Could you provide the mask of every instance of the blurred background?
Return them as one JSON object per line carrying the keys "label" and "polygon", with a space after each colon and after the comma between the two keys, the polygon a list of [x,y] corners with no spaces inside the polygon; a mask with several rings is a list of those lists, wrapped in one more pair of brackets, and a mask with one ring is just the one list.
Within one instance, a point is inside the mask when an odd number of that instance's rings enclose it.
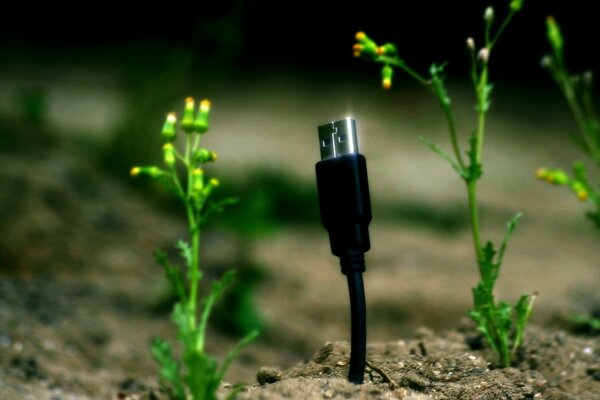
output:
{"label": "blurred background", "polygon": [[[160,162],[160,129],[167,111],[182,111],[184,97],[209,98],[213,104],[210,130],[204,137],[204,145],[220,154],[207,173],[222,180],[221,194],[238,196],[241,202],[213,220],[204,236],[203,259],[207,283],[233,266],[240,276],[213,317],[209,347],[213,354],[222,355],[243,333],[258,326],[263,333],[234,366],[228,380],[250,382],[261,364],[285,368],[310,357],[325,341],[349,339],[347,290],[319,219],[313,169],[319,158],[316,126],[351,114],[357,119],[361,152],[367,156],[374,216],[371,229],[373,247],[367,258],[366,282],[371,341],[400,339],[421,326],[436,330],[458,328],[471,303],[470,289],[477,281],[462,183],[451,168],[416,139],[421,134],[448,149],[444,118],[433,96],[397,71],[391,92],[381,90],[379,66],[351,57],[355,32],[363,30],[378,42],[394,42],[409,65],[424,73],[432,62],[448,61],[448,83],[463,145],[474,128],[474,97],[468,83],[465,38],[472,35],[481,44],[484,6],[493,5],[499,22],[507,11],[509,1],[404,2],[398,7],[379,1],[358,4],[307,1],[295,4],[263,0],[147,5],[125,10],[122,4],[49,5],[9,4],[0,31],[0,384],[1,398],[19,398],[19,389],[42,397],[56,391],[94,397],[125,387],[155,384],[155,367],[148,351],[152,336],[175,337],[168,316],[172,302],[161,269],[153,263],[152,251],[159,246],[176,258],[175,242],[186,235],[184,215],[169,195],[151,182],[129,179],[130,166]],[[505,223],[517,210],[526,214],[510,246],[498,285],[498,297],[513,301],[523,292],[539,292],[533,322],[549,326],[564,326],[572,312],[598,308],[599,235],[584,215],[586,208],[567,189],[551,187],[533,179],[537,166],[569,168],[581,155],[567,134],[577,128],[566,105],[539,60],[547,51],[545,17],[554,14],[566,38],[566,56],[573,71],[599,70],[596,21],[589,2],[527,1],[500,41],[490,61],[494,93],[484,152],[484,176],[480,191],[484,237],[500,241]]]}

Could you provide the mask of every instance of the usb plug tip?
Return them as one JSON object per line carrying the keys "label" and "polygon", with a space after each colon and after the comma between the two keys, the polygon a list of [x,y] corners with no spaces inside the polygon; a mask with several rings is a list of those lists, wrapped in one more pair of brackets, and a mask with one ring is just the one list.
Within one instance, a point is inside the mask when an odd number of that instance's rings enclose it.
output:
{"label": "usb plug tip", "polygon": [[320,145],[321,160],[325,160],[338,157],[347,154],[353,154],[358,153],[357,133],[355,120],[349,117],[344,119],[319,126],[318,129]]}

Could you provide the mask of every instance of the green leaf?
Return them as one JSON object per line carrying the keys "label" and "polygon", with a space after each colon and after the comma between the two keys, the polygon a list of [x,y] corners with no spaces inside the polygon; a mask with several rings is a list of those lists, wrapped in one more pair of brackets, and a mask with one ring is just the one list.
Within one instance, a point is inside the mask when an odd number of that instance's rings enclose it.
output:
{"label": "green leaf", "polygon": [[509,241],[519,221],[523,214],[519,211],[506,225],[505,234],[501,246],[499,250],[497,259],[496,263],[498,266],[502,265],[505,252]]}
{"label": "green leaf", "polygon": [[152,341],[151,352],[154,358],[160,367],[160,375],[165,381],[171,393],[171,397],[175,400],[185,400],[185,390],[182,383],[180,373],[180,365],[173,357],[170,344],[161,338],[156,338]]}
{"label": "green leaf", "polygon": [[157,263],[163,267],[165,274],[167,278],[171,284],[173,290],[179,298],[179,299],[186,302],[187,296],[185,288],[179,267],[170,263],[165,253],[159,250],[154,251],[154,256]]}
{"label": "green leaf", "polygon": [[515,326],[515,337],[513,341],[513,346],[512,351],[513,355],[522,344],[524,335],[525,328],[530,318],[532,312],[535,296],[530,296],[524,293],[520,298],[515,307],[515,311],[517,315]]}
{"label": "green leaf", "polygon": [[188,269],[192,268],[192,251],[190,245],[186,241],[180,240],[176,243],[176,248],[179,249],[181,257],[183,258]]}
{"label": "green leaf", "polygon": [[593,331],[600,331],[600,318],[596,318],[588,315],[577,314],[573,316],[573,321],[577,326],[584,327]]}
{"label": "green leaf", "polygon": [[467,179],[467,175],[463,169],[460,166],[457,161],[456,161],[446,152],[438,146],[423,136],[419,136],[419,140],[428,147],[434,152],[447,161],[451,166],[462,178]]}
{"label": "green leaf", "polygon": [[445,87],[444,80],[445,78],[443,74],[447,63],[444,63],[437,66],[434,62],[431,66],[429,70],[431,77],[431,86],[432,90],[442,105],[442,106],[447,107],[451,104],[451,100]]}
{"label": "green leaf", "polygon": [[216,201],[212,200],[207,201],[203,206],[201,215],[202,215],[199,225],[200,227],[204,227],[210,217],[216,214],[223,212],[227,206],[229,206],[238,203],[239,199],[235,197],[230,197],[222,199]]}
{"label": "green leaf", "polygon": [[[487,290],[492,293],[494,285],[498,277],[500,264],[494,262],[494,258],[497,253],[492,242],[488,241],[482,250],[483,255],[483,259],[479,261],[480,269],[482,273],[481,279]],[[493,297],[491,297],[492,300],[490,300],[493,304]]]}
{"label": "green leaf", "polygon": [[491,95],[493,88],[493,84],[488,84],[481,88],[481,93],[478,93],[479,97],[480,95],[480,100],[477,105],[477,111],[485,113],[488,112],[491,105]]}
{"label": "green leaf", "polygon": [[175,324],[178,328],[178,338],[184,347],[185,349],[194,347],[196,335],[195,328],[193,324],[194,318],[186,304],[186,303],[179,302],[175,304],[172,319]]}
{"label": "green leaf", "polygon": [[507,337],[511,329],[512,323],[512,306],[508,303],[501,300],[495,308],[494,312],[494,316],[495,324],[501,335]]}
{"label": "green leaf", "polygon": [[186,366],[187,372],[184,378],[193,400],[217,400],[216,394],[220,383],[217,374],[217,362],[212,358],[204,354],[193,351],[189,351],[184,354],[184,361]]}
{"label": "green leaf", "polygon": [[498,353],[499,349],[498,348],[493,334],[488,325],[489,317],[485,315],[484,310],[476,311],[478,310],[470,310],[469,315],[477,325],[477,331],[482,334],[494,352]]}
{"label": "green leaf", "polygon": [[235,347],[229,351],[218,372],[218,377],[219,381],[223,379],[227,371],[232,363],[238,356],[242,349],[252,342],[257,338],[259,334],[259,330],[254,330],[244,337],[241,341],[237,343]]}
{"label": "green leaf", "polygon": [[220,279],[212,284],[210,293],[204,303],[201,317],[199,325],[199,331],[198,342],[199,340],[198,348],[203,348],[204,336],[209,317],[215,302],[221,295],[226,288],[232,283],[236,273],[233,269],[225,273]]}
{"label": "green leaf", "polygon": [[466,181],[476,181],[480,179],[483,174],[482,166],[477,160],[477,147],[478,139],[475,133],[469,139],[470,147],[467,153],[470,162],[466,172]]}

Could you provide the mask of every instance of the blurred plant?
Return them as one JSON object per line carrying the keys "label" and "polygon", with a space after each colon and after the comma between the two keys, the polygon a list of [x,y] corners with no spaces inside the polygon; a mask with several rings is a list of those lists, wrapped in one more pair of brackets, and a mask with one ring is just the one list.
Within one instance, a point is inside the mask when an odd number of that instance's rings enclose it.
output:
{"label": "blurred plant", "polygon": [[[571,74],[567,67],[564,55],[564,40],[559,26],[555,19],[551,16],[546,19],[547,33],[547,38],[551,48],[551,53],[542,57],[542,67],[547,68],[566,100],[577,124],[578,131],[571,134],[572,138],[582,151],[600,169],[600,121],[596,115],[592,96],[593,88],[593,75],[591,71],[587,71],[581,74]],[[592,203],[596,210],[586,212],[587,217],[594,222],[595,226],[600,229],[600,185],[594,185],[589,182],[585,165],[581,160],[574,163],[572,176],[560,169],[539,168],[535,173],[538,178],[555,185],[568,186],[574,193],[580,201]]]}
{"label": "blurred plant", "polygon": [[[567,67],[564,54],[564,40],[559,25],[553,17],[549,16],[546,20],[547,38],[551,48],[551,53],[543,57],[541,63],[542,67],[547,68],[566,100],[577,124],[578,131],[571,133],[571,137],[588,158],[600,169],[600,121],[596,114],[592,95],[593,89],[593,74],[590,70],[580,74],[571,74]],[[536,177],[551,184],[569,187],[576,196],[579,201],[591,203],[595,209],[587,212],[586,216],[600,229],[600,184],[593,184],[589,182],[586,166],[583,161],[576,161],[573,166],[571,175],[561,169],[539,168],[536,172]],[[600,318],[593,311],[591,316],[583,315],[575,315],[573,321],[579,330],[585,329],[594,332],[600,331]]]}
{"label": "blurred plant", "polygon": [[[205,354],[205,339],[208,320],[215,302],[234,279],[234,271],[227,271],[220,280],[212,284],[210,292],[201,300],[198,292],[202,273],[200,269],[200,234],[207,220],[211,215],[222,211],[225,206],[236,201],[229,198],[217,201],[211,199],[212,193],[219,184],[216,178],[206,179],[201,165],[216,160],[217,154],[200,146],[201,137],[208,130],[210,105],[208,100],[201,101],[197,112],[192,98],[187,98],[180,126],[185,133],[185,148],[182,154],[175,147],[177,117],[174,112],[169,114],[162,130],[164,169],[157,166],[136,166],[131,169],[131,176],[146,176],[157,180],[170,190],[183,204],[187,213],[190,241],[178,241],[177,246],[184,261],[187,279],[183,278],[181,268],[171,263],[164,252],[155,251],[156,260],[162,267],[178,299],[174,307],[172,318],[178,329],[178,337],[183,349],[182,361],[177,360],[173,355],[170,343],[157,337],[152,344],[152,354],[160,366],[160,375],[172,398],[176,400],[209,400],[216,399],[216,393],[227,369],[243,347],[257,337],[257,331],[251,332],[231,350],[220,366],[215,359]],[[176,166],[178,159],[186,175],[185,186],[180,178]],[[234,389],[228,398],[233,398],[238,393]]]}
{"label": "blurred plant", "polygon": [[357,43],[353,47],[355,57],[362,57],[368,60],[383,64],[381,72],[382,85],[384,89],[391,89],[394,68],[402,70],[430,91],[437,98],[446,118],[454,157],[436,145],[423,138],[419,139],[448,162],[464,181],[467,188],[469,213],[475,254],[479,269],[480,283],[472,290],[474,307],[469,316],[476,322],[478,329],[498,356],[502,365],[506,367],[510,365],[516,352],[523,342],[524,329],[531,315],[534,297],[526,294],[521,296],[515,306],[503,301],[496,301],[494,291],[508,242],[521,216],[517,214],[508,222],[503,240],[498,250],[491,241],[483,244],[480,233],[479,210],[477,195],[477,185],[483,173],[482,155],[487,113],[490,109],[492,85],[489,81],[489,60],[498,40],[513,17],[522,8],[523,0],[512,0],[509,4],[509,12],[497,29],[493,30],[495,17],[493,7],[486,7],[483,18],[485,25],[483,47],[477,52],[473,37],[466,40],[467,51],[470,57],[470,76],[476,95],[477,128],[469,139],[469,146],[464,159],[460,147],[450,99],[444,81],[444,71],[447,63],[432,64],[427,77],[410,68],[403,59],[399,57],[396,46],[390,43],[379,45],[362,32],[356,34]]}
{"label": "blurred plant", "polygon": [[32,126],[39,127],[45,123],[48,115],[48,98],[46,91],[42,88],[25,88],[20,91],[17,98],[21,119]]}

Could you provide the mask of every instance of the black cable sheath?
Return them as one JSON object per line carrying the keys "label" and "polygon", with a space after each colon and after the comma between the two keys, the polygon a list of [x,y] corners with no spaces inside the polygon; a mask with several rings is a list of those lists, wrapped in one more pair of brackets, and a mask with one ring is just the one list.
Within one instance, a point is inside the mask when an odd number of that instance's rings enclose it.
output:
{"label": "black cable sheath", "polygon": [[366,158],[358,152],[356,126],[353,118],[346,119],[319,126],[319,138],[321,153],[321,161],[316,164],[316,174],[321,220],[329,235],[332,253],[340,259],[341,271],[347,278],[350,300],[351,322],[351,344],[348,380],[355,384],[363,384],[366,361],[366,307],[365,292],[362,274],[366,270],[364,255],[370,248],[370,240],[368,227],[372,217],[367,172]]}
{"label": "black cable sheath", "polygon": [[366,306],[365,295],[362,272],[356,271],[349,271],[347,275],[348,286],[350,298],[351,318],[351,352],[348,379],[351,383],[358,384],[363,384],[366,359]]}

